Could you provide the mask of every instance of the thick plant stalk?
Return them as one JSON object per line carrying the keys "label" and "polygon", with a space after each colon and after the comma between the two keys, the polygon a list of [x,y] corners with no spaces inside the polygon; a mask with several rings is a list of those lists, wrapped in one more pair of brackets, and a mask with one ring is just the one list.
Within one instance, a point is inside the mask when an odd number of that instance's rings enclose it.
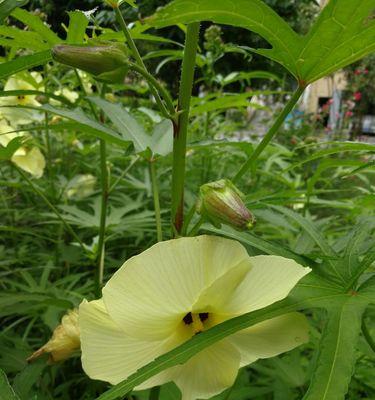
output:
{"label": "thick plant stalk", "polygon": [[163,240],[162,229],[161,213],[160,206],[159,194],[158,183],[156,174],[155,159],[154,161],[153,159],[149,161],[149,165],[151,181],[153,194],[154,204],[155,216],[157,235],[157,241],[159,242]]}
{"label": "thick plant stalk", "polygon": [[187,26],[186,40],[182,68],[178,107],[179,115],[178,123],[175,127],[173,149],[173,164],[172,187],[172,201],[171,210],[172,224],[176,235],[180,234],[183,226],[184,210],[183,212],[184,200],[185,168],[186,160],[186,147],[190,105],[191,100],[195,63],[197,51],[200,27],[199,23],[192,23]]}
{"label": "thick plant stalk", "polygon": [[288,115],[293,109],[296,104],[304,91],[306,86],[302,86],[300,85],[295,92],[282,111],[278,116],[274,123],[247,161],[246,161],[238,172],[232,180],[233,183],[237,182],[252,166],[255,162],[259,156],[264,150],[276,134]]}

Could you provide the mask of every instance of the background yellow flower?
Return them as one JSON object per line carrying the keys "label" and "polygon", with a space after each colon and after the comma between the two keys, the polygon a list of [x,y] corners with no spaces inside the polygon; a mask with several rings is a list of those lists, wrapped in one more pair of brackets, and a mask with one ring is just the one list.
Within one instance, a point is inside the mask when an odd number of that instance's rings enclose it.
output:
{"label": "background yellow flower", "polygon": [[[14,106],[24,106],[39,107],[40,105],[36,98],[38,96],[31,94],[21,94],[23,95],[0,97],[0,114],[9,121],[12,125],[23,125],[42,120],[43,118],[43,114],[37,111],[30,109],[15,108]],[[8,79],[4,87],[4,91],[33,90],[44,91],[42,75],[37,72],[28,73],[24,72],[13,76]],[[9,108],[5,106],[12,106]]]}
{"label": "background yellow flower", "polygon": [[[25,171],[33,175],[34,177],[39,178],[43,175],[44,169],[46,164],[45,159],[39,148],[34,146],[30,147],[26,146],[22,146],[17,149],[11,158],[12,162]],[[24,133],[14,132],[14,128],[8,124],[5,120],[0,120],[0,145],[6,147],[10,141],[17,137],[23,137],[26,135]]]}

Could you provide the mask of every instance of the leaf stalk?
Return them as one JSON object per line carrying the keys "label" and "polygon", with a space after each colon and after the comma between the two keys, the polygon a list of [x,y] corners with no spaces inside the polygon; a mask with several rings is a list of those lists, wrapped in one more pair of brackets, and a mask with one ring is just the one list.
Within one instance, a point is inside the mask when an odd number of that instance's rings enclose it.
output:
{"label": "leaf stalk", "polygon": [[233,184],[240,180],[247,171],[253,166],[260,155],[264,150],[277,133],[279,129],[289,114],[293,109],[296,104],[303,93],[306,87],[299,85],[297,89],[292,96],[267,133],[255,149],[249,158],[243,165],[237,173],[232,180]]}

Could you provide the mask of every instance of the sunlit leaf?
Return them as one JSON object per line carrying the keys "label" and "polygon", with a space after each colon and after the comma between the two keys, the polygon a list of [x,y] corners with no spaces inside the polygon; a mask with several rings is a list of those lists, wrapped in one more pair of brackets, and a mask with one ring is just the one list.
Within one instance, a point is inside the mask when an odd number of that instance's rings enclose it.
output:
{"label": "sunlit leaf", "polygon": [[308,391],[303,398],[305,400],[333,400],[344,399],[347,392],[356,359],[356,345],[358,341],[361,325],[362,315],[366,304],[362,304],[353,296],[336,308],[329,309],[326,319],[326,323],[320,340],[318,357],[315,361],[315,368]]}
{"label": "sunlit leaf", "polygon": [[80,44],[83,42],[85,34],[89,21],[85,14],[81,11],[77,10],[75,11],[71,11],[67,14],[69,14],[69,22],[68,33],[66,41],[70,44]]}
{"label": "sunlit leaf", "polygon": [[120,104],[115,104],[97,97],[89,97],[90,101],[97,105],[112,122],[116,128],[122,135],[123,137],[127,138],[133,142],[135,147],[136,152],[141,152],[145,150],[150,147],[150,138],[144,130],[142,126],[137,122],[135,118],[128,113]]}
{"label": "sunlit leaf", "polygon": [[15,8],[25,6],[28,2],[28,0],[2,0],[0,4],[0,24],[2,24],[7,16],[11,14],[11,13]]}
{"label": "sunlit leaf", "polygon": [[[37,16],[23,9],[18,8],[13,11],[11,15],[19,21],[28,26],[30,30],[39,33],[44,39],[48,43],[52,46],[63,41]],[[27,46],[27,43],[24,44]]]}
{"label": "sunlit leaf", "polygon": [[131,138],[127,138],[123,137],[118,133],[112,129],[88,117],[82,110],[78,108],[74,110],[62,109],[56,108],[49,105],[45,105],[37,108],[68,119],[77,123],[77,128],[87,133],[96,137],[121,146],[128,147]]}
{"label": "sunlit leaf", "polygon": [[201,21],[208,21],[245,28],[257,33],[266,39],[272,47],[271,49],[253,49],[258,53],[276,61],[282,65],[303,84],[310,83],[343,67],[360,59],[375,49],[375,22],[371,16],[374,7],[373,0],[330,0],[319,16],[309,33],[305,36],[301,36],[292,30],[289,25],[268,6],[260,0],[238,0],[234,2],[225,0],[175,0],[148,19],[148,23],[156,27],[163,27],[180,23],[189,23]]}
{"label": "sunlit leaf", "polygon": [[11,61],[6,62],[0,64],[0,79],[6,78],[12,75],[27,69],[46,64],[52,60],[51,52],[49,49],[44,51],[25,56],[18,57]]}

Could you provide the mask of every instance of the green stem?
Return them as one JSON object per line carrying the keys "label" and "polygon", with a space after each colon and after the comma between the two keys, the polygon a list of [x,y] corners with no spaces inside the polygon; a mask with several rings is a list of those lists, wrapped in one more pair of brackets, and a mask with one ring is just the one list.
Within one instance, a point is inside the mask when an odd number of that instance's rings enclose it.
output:
{"label": "green stem", "polygon": [[370,333],[365,323],[364,318],[363,318],[361,327],[363,335],[368,344],[375,353],[375,342],[372,338]]}
{"label": "green stem", "polygon": [[[207,183],[208,180],[210,175],[211,163],[212,157],[208,157],[203,154],[202,173],[202,177],[201,182],[202,184]],[[209,135],[210,131],[210,113],[208,112],[207,111],[205,119],[204,132],[204,140],[206,140],[211,139]]]}
{"label": "green stem", "polygon": [[196,206],[195,202],[193,205],[185,215],[184,220],[182,231],[182,236],[187,236],[187,231],[191,221],[196,211],[197,206]]}
{"label": "green stem", "polygon": [[199,219],[193,227],[189,233],[188,236],[195,236],[198,232],[201,226],[205,221],[203,217],[200,217]]}
{"label": "green stem", "polygon": [[157,400],[159,399],[160,391],[160,386],[155,386],[157,387],[153,387],[150,392],[149,396],[149,400]]}
{"label": "green stem", "polygon": [[88,252],[80,238],[77,235],[71,227],[64,219],[56,207],[52,204],[41,190],[37,188],[23,171],[19,168],[16,165],[12,164],[13,166],[21,176],[28,184],[33,191],[45,201],[45,202],[51,210],[57,217],[60,220],[67,230],[72,236],[80,245],[85,252],[88,253]]}
{"label": "green stem", "polygon": [[[101,205],[98,237],[98,248],[97,263],[98,263],[94,278],[95,286],[95,296],[99,298],[101,295],[101,288],[103,283],[105,251],[105,241],[106,225],[107,211],[109,192],[108,176],[106,152],[106,141],[100,138],[100,147],[101,191]],[[99,117],[92,103],[88,101],[89,106],[94,117],[99,121],[104,120],[104,115],[102,112]],[[81,78],[77,70],[75,69],[75,74],[85,96],[87,96],[87,93]],[[100,95],[103,99],[105,95],[106,86],[107,85],[103,84]]]}
{"label": "green stem", "polygon": [[301,96],[305,89],[305,86],[299,86],[280,114],[278,116],[274,123],[262,140],[251,155],[249,159],[245,162],[241,168],[235,176],[232,181],[236,182],[252,167],[259,156],[263,151],[276,134],[288,115],[292,110]]}
{"label": "green stem", "polygon": [[129,171],[135,164],[138,160],[139,162],[140,157],[138,154],[134,159],[129,165],[121,174],[112,185],[109,189],[108,192],[109,194],[115,189],[118,184],[126,175]]}
{"label": "green stem", "polygon": [[[115,15],[116,13],[116,18],[124,34],[127,43],[130,49],[137,64],[141,67],[147,72],[147,69],[137,48],[129,30],[121,12],[119,7],[114,7]],[[165,117],[169,118],[168,112],[158,92],[154,87],[155,86],[150,85],[150,90],[156,101],[161,111]]]}
{"label": "green stem", "polygon": [[[101,200],[100,223],[99,228],[98,251],[97,261],[98,263],[95,280],[95,293],[97,297],[101,297],[101,289],[103,282],[104,270],[105,248],[105,239],[106,227],[107,211],[109,192],[108,180],[107,157],[106,144],[105,140],[101,139],[100,142],[100,148],[101,190]],[[106,88],[104,84],[101,90],[101,97],[104,97]],[[101,112],[99,120],[104,123],[104,116]]]}
{"label": "green stem", "polygon": [[104,140],[100,140],[100,157],[101,179],[101,200],[100,223],[99,228],[98,251],[98,256],[97,258],[98,262],[97,275],[95,281],[95,293],[98,298],[101,294],[101,288],[103,283],[104,267],[105,245],[106,221],[107,216],[108,196],[108,174],[106,158],[106,143]]}
{"label": "green stem", "polygon": [[54,182],[53,183],[52,170],[52,164],[51,147],[49,129],[49,117],[47,111],[45,114],[45,139],[46,143],[47,161],[47,166],[48,176],[50,183],[51,188],[53,193],[55,193]]}
{"label": "green stem", "polygon": [[47,159],[49,170],[51,166],[51,147],[50,142],[49,127],[48,114],[46,111],[45,116],[45,129],[46,141],[47,155]]}
{"label": "green stem", "polygon": [[183,226],[184,210],[183,212],[184,200],[185,170],[186,158],[186,147],[189,118],[190,105],[193,85],[195,64],[198,45],[199,33],[200,26],[199,23],[192,23],[187,26],[186,40],[182,65],[181,81],[179,94],[178,111],[182,111],[179,115],[178,123],[175,127],[173,149],[172,196],[171,215],[174,232],[179,235]]}
{"label": "green stem", "polygon": [[151,180],[153,195],[154,201],[155,217],[156,223],[157,237],[157,241],[159,242],[163,240],[162,231],[162,227],[161,214],[159,196],[158,183],[156,173],[155,160],[150,160],[149,165]]}
{"label": "green stem", "polygon": [[168,118],[173,119],[176,112],[174,107],[173,105],[173,101],[168,91],[161,85],[157,79],[152,76],[149,72],[142,67],[134,63],[130,62],[129,61],[130,68],[143,76],[162,96],[166,103],[167,107],[166,113]]}

